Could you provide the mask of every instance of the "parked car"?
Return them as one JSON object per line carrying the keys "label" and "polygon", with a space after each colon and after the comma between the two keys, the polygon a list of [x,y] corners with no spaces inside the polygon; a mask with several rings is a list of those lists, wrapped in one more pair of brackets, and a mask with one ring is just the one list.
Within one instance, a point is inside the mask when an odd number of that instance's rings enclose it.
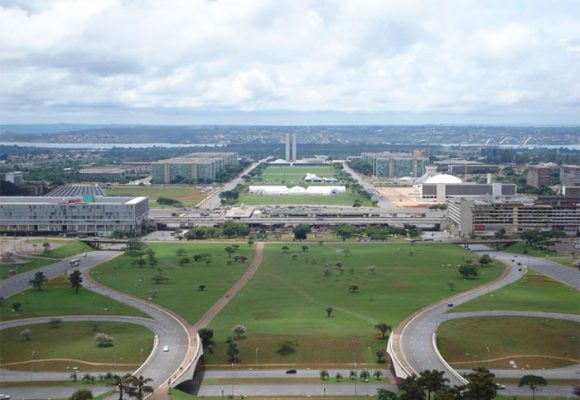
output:
{"label": "parked car", "polygon": [[163,348],[163,352],[168,352],[169,350],[169,346],[167,345],[166,344]]}
{"label": "parked car", "polygon": [[297,370],[295,369],[290,369],[286,371],[286,374],[296,374],[297,372]]}

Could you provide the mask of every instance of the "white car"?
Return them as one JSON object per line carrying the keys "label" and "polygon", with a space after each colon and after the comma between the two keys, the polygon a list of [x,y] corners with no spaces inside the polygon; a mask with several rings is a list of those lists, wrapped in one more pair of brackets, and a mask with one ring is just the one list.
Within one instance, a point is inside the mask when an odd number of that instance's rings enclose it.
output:
{"label": "white car", "polygon": [[166,344],[163,348],[163,352],[168,352],[169,350],[169,346],[167,345]]}

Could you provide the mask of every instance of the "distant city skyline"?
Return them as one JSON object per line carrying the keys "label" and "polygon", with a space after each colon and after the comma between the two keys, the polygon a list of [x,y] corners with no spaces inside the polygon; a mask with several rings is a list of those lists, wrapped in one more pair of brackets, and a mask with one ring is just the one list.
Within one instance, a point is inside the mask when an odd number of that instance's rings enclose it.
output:
{"label": "distant city skyline", "polygon": [[194,125],[399,125],[443,124],[458,125],[580,125],[580,2],[571,0],[546,1],[384,0],[334,1],[296,0],[291,1],[167,0],[162,2],[119,0],[80,1],[58,0],[4,0],[0,6],[0,124],[59,123]]}

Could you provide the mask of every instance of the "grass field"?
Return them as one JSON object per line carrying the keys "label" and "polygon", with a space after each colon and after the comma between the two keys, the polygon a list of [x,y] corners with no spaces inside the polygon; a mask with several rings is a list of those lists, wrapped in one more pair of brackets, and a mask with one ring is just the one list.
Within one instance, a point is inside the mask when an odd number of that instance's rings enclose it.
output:
{"label": "grass field", "polygon": [[[226,363],[224,341],[237,323],[247,326],[247,338],[240,340],[241,363],[255,363],[255,349],[259,348],[259,363],[307,364],[334,363],[376,363],[375,352],[385,342],[377,340],[378,331],[374,327],[379,321],[394,326],[415,310],[458,292],[474,287],[498,276],[504,268],[497,264],[482,270],[478,280],[463,280],[457,272],[457,266],[465,257],[476,258],[458,246],[441,244],[332,244],[313,246],[306,252],[302,252],[299,244],[289,244],[290,254],[282,254],[282,244],[267,245],[263,264],[253,279],[226,307],[209,326],[214,329],[217,346],[214,354],[209,354],[207,359],[210,364]],[[286,356],[277,355],[278,344],[285,339],[296,344],[296,353]],[[359,293],[350,293],[349,286],[354,284],[360,287]],[[447,285],[450,280],[454,282],[456,291],[450,292]],[[333,308],[332,318],[328,318],[325,311],[328,306]],[[324,272],[325,264],[330,264],[328,277]],[[335,266],[337,262],[343,263],[342,269]],[[367,268],[372,265],[376,266],[374,272]],[[345,248],[350,250],[350,255],[344,253]]]}
{"label": "grass field", "polygon": [[193,207],[203,199],[207,195],[194,187],[176,187],[172,185],[165,186],[161,185],[139,186],[135,185],[124,185],[106,189],[106,194],[112,196],[144,196],[149,197],[149,206],[152,208],[163,208],[168,207],[157,203],[157,199],[160,197],[170,198],[181,202],[186,207]]}
{"label": "grass field", "polygon": [[321,195],[304,195],[282,196],[276,196],[260,195],[253,193],[241,192],[237,203],[247,205],[291,205],[295,204],[300,205],[312,205],[317,206],[324,205],[347,206],[352,206],[357,198],[363,206],[372,206],[372,204],[369,200],[352,192],[348,191],[345,193],[327,196]]}
{"label": "grass field", "polygon": [[[19,334],[25,327],[11,328],[0,331],[2,346],[0,347],[1,367],[11,369],[30,371],[67,371],[76,366],[80,371],[127,370],[137,367],[151,352],[154,334],[146,328],[138,325],[113,322],[99,322],[96,330],[91,327],[91,322],[62,322],[58,328],[53,328],[46,324],[30,325],[25,328],[32,330],[31,340],[23,340]],[[98,347],[94,337],[97,332],[103,332],[113,337],[115,344],[111,347]]]}
{"label": "grass field", "polygon": [[[133,308],[93,292],[82,289],[76,295],[72,289],[66,277],[59,277],[48,282],[41,292],[30,289],[10,297],[5,300],[0,307],[0,321],[46,316],[69,315],[83,315],[87,314],[98,315],[123,315],[148,316]],[[20,312],[13,312],[12,305],[15,301],[21,304]]]}
{"label": "grass field", "polygon": [[[448,321],[442,324],[438,330],[438,346],[444,358],[455,368],[475,368],[481,366],[502,369],[511,369],[510,360],[514,361],[519,369],[532,369],[555,368],[580,363],[580,339],[578,335],[580,324],[570,321],[539,318],[505,317],[494,317],[492,318],[470,318]],[[469,331],[469,335],[464,334]]]}
{"label": "grass field", "polygon": [[555,312],[575,314],[580,314],[580,293],[573,288],[551,279],[549,277],[533,272],[528,272],[523,278],[516,282],[494,292],[458,306],[454,308],[451,312],[495,310],[534,311]]}
{"label": "grass field", "polygon": [[[173,243],[171,244],[152,244],[148,246],[155,251],[159,262],[156,268],[132,266],[127,256],[122,256],[115,259],[94,269],[91,273],[94,278],[105,285],[141,298],[150,298],[150,290],[158,290],[158,295],[151,300],[170,309],[182,316],[191,323],[197,321],[209,307],[231,287],[246,270],[253,256],[255,249],[245,244],[240,243],[240,248],[237,254],[248,257],[247,263],[233,262],[227,255],[224,249],[232,244],[226,244]],[[212,254],[212,261],[209,265],[202,261],[198,262],[191,261],[192,255],[205,253]],[[157,268],[161,268],[165,276],[169,279],[168,283],[156,284],[150,278],[157,273]],[[180,267],[176,253],[178,249],[184,249],[187,253],[190,263]],[[197,289],[202,284],[207,286],[203,292]]]}
{"label": "grass field", "polygon": [[335,176],[335,169],[330,166],[298,166],[294,167],[282,166],[268,166],[259,177],[254,179],[251,183],[270,184],[299,185],[305,184],[304,178],[307,173],[315,174],[319,177],[331,178]]}
{"label": "grass field", "polygon": [[537,249],[531,246],[529,246],[524,242],[520,242],[509,246],[504,251],[519,254],[527,254],[531,256],[538,257],[553,256],[557,253],[549,250],[545,250]]}
{"label": "grass field", "polygon": [[[13,271],[17,274],[23,273],[44,266],[73,255],[93,250],[87,245],[80,241],[66,241],[44,240],[32,240],[28,242],[38,245],[38,251],[33,253],[43,258],[38,258],[26,257],[30,261],[22,264],[0,264],[0,279],[6,279],[9,275],[9,271]],[[43,250],[42,243],[46,242],[51,243],[54,248],[46,252],[41,251]]]}

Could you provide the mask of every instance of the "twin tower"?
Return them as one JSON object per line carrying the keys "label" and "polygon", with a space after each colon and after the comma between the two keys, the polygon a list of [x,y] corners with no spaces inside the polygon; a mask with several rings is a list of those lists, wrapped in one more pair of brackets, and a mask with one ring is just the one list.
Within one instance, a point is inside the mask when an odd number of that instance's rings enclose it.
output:
{"label": "twin tower", "polygon": [[296,135],[294,132],[292,135],[288,134],[286,134],[285,146],[285,160],[289,162],[295,162],[297,159],[297,154]]}

